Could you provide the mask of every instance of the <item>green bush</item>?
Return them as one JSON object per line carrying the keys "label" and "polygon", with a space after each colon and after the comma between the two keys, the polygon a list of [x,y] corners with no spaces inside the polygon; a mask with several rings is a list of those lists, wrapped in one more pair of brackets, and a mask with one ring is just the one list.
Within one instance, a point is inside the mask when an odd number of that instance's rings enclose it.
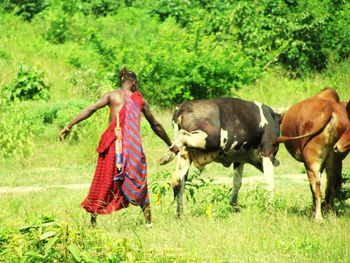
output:
{"label": "green bush", "polygon": [[196,5],[196,1],[170,0],[158,0],[160,1],[155,1],[151,10],[151,14],[159,17],[161,21],[165,21],[167,18],[172,17],[183,26],[185,26],[191,21],[191,17],[194,17],[193,11],[197,11]]}
{"label": "green bush", "polygon": [[[229,95],[231,91],[256,80],[260,73],[259,69],[255,68],[247,57],[237,49],[216,43],[214,38],[204,36],[200,31],[195,37],[178,26],[173,19],[169,19],[159,26],[155,21],[150,20],[147,28],[140,24],[144,20],[150,19],[147,14],[128,9],[126,15],[121,11],[119,21],[114,21],[117,29],[119,24],[123,24],[123,28],[118,33],[119,38],[124,41],[109,43],[103,39],[101,35],[96,33],[92,34],[91,39],[92,46],[100,56],[101,71],[114,85],[118,83],[118,71],[124,65],[137,73],[140,81],[140,89],[147,99],[162,106],[167,106],[190,99],[212,98]],[[137,15],[140,20],[134,25],[130,20]],[[132,39],[128,39],[131,29],[137,32]],[[131,26],[125,26],[128,20]]]}
{"label": "green bush", "polygon": [[328,58],[330,58],[338,62],[343,60],[349,58],[350,50],[350,29],[348,25],[350,24],[350,3],[344,1],[339,0],[333,2],[344,2],[344,4],[339,4],[334,6],[334,12],[330,18],[330,21],[321,36],[324,45],[323,49]]}
{"label": "green bush", "polygon": [[48,2],[45,0],[5,0],[1,2],[0,3],[1,5],[1,9],[5,12],[14,12],[15,14],[16,15],[21,16],[23,20],[28,21],[30,22],[35,16],[44,10],[49,6]]}
{"label": "green bush", "polygon": [[228,51],[232,53],[232,46],[236,46],[253,65],[262,71],[277,62],[284,66],[292,76],[300,76],[312,71],[318,71],[326,68],[328,60],[335,58],[337,62],[348,57],[349,35],[348,29],[349,19],[349,8],[350,4],[345,1],[336,1],[328,0],[324,1],[284,0],[242,1],[227,0],[223,1],[184,1],[180,0],[170,1],[159,0],[154,3],[150,9],[152,15],[158,16],[162,22],[172,16],[182,26],[186,25],[186,30],[194,35],[198,33],[197,29],[214,39],[216,43],[225,44]]}
{"label": "green bush", "polygon": [[[0,230],[0,248],[1,258],[9,262],[49,262],[53,261],[76,262],[111,262],[142,261],[144,256],[137,248],[133,246],[125,239],[115,240],[101,236],[101,234],[97,232],[88,233],[80,224],[73,225],[61,220],[55,220],[50,217],[30,219],[30,224],[17,230],[3,229]],[[96,239],[100,242],[110,242],[111,246],[107,246],[102,250],[91,246]]]}
{"label": "green bush", "polygon": [[62,17],[51,22],[51,24],[47,32],[45,37],[50,43],[57,44],[61,44],[68,40],[70,35],[67,19],[64,17]]}
{"label": "green bush", "polygon": [[15,80],[9,85],[4,87],[2,91],[1,97],[7,99],[5,100],[13,101],[17,100],[21,101],[26,100],[47,100],[50,98],[49,91],[49,85],[44,82],[44,78],[46,73],[42,71],[34,69],[32,67],[25,65],[21,65],[18,72]]}
{"label": "green bush", "polygon": [[25,116],[25,112],[21,110],[19,106],[14,105],[12,108],[8,108],[6,111],[0,112],[0,154],[6,158],[12,156],[18,159],[22,159],[28,156],[32,149],[34,141],[33,138],[33,134],[31,128],[31,124]]}

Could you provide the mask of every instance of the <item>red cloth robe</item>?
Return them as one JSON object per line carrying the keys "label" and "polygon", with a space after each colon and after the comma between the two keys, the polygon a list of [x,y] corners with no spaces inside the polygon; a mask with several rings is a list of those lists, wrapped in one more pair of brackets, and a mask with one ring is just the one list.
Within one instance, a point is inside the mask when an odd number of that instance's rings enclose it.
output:
{"label": "red cloth robe", "polygon": [[[115,143],[116,137],[115,133],[116,121],[114,117],[106,131],[102,135],[98,147],[96,149],[99,155],[95,172],[93,179],[88,195],[82,203],[81,205],[87,212],[99,214],[107,214],[119,210],[128,206],[129,202],[123,193],[122,186],[123,181],[117,180],[113,180],[117,174],[116,167],[116,162]],[[136,91],[129,97],[142,108],[143,99],[141,94]],[[125,104],[119,113],[120,123],[120,127],[123,129],[125,125],[126,109]]]}

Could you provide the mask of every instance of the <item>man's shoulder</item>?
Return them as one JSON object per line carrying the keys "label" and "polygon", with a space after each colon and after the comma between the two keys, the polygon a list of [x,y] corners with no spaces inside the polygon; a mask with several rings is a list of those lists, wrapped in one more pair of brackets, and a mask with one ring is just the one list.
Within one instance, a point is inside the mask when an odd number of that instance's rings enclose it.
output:
{"label": "man's shoulder", "polygon": [[120,97],[122,94],[122,90],[121,89],[118,89],[111,91],[107,93],[110,97]]}
{"label": "man's shoulder", "polygon": [[122,92],[123,91],[119,88],[115,89],[109,92],[111,94],[121,94]]}
{"label": "man's shoulder", "polygon": [[124,102],[123,101],[123,95],[121,90],[119,89],[117,89],[106,93],[107,96],[108,94],[109,102],[113,104],[118,103],[116,104]]}

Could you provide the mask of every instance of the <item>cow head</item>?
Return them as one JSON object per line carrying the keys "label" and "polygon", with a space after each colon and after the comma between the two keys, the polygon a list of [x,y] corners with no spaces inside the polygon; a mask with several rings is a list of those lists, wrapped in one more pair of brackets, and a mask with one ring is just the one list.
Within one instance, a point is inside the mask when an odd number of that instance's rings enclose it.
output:
{"label": "cow head", "polygon": [[342,135],[336,144],[335,143],[334,149],[337,153],[338,152],[342,153],[350,151],[350,124],[348,127]]}
{"label": "cow head", "polygon": [[349,102],[346,104],[344,101],[343,104],[345,105],[349,120],[350,120],[350,99]]}
{"label": "cow head", "polygon": [[[350,151],[350,123],[347,128],[338,141],[335,145],[334,148],[335,151],[338,152],[342,153]],[[346,106],[347,115],[348,115],[350,121],[350,101],[349,101]]]}

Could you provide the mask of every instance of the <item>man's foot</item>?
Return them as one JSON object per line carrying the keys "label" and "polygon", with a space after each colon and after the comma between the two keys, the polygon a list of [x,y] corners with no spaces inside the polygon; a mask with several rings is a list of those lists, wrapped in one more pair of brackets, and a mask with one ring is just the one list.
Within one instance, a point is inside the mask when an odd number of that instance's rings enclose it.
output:
{"label": "man's foot", "polygon": [[146,227],[147,229],[151,229],[153,226],[153,224],[151,223],[146,223]]}
{"label": "man's foot", "polygon": [[152,224],[151,209],[149,204],[146,205],[141,207],[142,210],[145,218],[146,224],[147,225],[148,225]]}

